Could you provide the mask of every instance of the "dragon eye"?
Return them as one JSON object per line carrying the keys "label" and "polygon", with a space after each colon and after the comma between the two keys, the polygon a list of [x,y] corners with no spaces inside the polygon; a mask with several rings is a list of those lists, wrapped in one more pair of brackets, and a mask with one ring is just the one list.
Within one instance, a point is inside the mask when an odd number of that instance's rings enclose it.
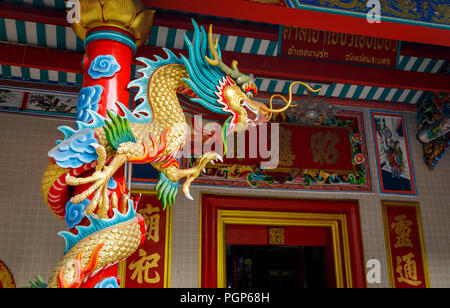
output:
{"label": "dragon eye", "polygon": [[245,88],[245,92],[247,96],[251,98],[255,96],[256,96],[256,95],[258,91],[256,85],[252,84],[248,84]]}

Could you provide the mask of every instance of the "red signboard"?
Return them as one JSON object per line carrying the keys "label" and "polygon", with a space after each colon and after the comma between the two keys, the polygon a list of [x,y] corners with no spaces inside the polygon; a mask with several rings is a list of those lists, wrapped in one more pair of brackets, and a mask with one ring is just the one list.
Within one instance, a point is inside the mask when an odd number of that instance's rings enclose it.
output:
{"label": "red signboard", "polygon": [[[351,129],[347,127],[317,126],[304,126],[296,124],[280,123],[279,128],[279,159],[278,166],[270,171],[290,172],[294,169],[303,170],[316,170],[349,173],[354,171],[352,148],[350,137]],[[233,158],[228,158],[230,153],[228,153],[223,162],[224,165],[236,165],[256,167],[260,168],[261,162],[267,162],[270,158],[264,157],[261,149],[261,145],[252,145],[252,140],[261,141],[261,135],[265,133],[259,129],[255,129],[255,133],[250,130],[246,132],[245,145],[245,155],[239,155],[238,149],[234,151]],[[267,146],[269,150],[271,145],[271,131],[272,127],[269,127],[267,135]],[[239,144],[238,136],[235,144]]]}
{"label": "red signboard", "polygon": [[429,282],[426,258],[421,225],[418,203],[383,201],[382,203],[384,224],[385,226],[386,246],[388,251],[388,259],[390,274],[391,286],[395,288],[425,288],[429,287]]}
{"label": "red signboard", "polygon": [[171,226],[171,208],[167,208],[166,211],[162,211],[162,206],[155,193],[143,193],[138,205],[138,211],[144,218],[146,225],[146,238],[144,243],[138,248],[136,252],[125,260],[121,262],[120,268],[121,280],[121,288],[159,288],[168,287],[169,258],[169,254]]}
{"label": "red signboard", "polygon": [[397,63],[397,59],[399,48],[399,41],[352,34],[341,33],[311,29],[285,26],[282,30],[281,39],[281,56],[312,58],[311,59],[343,62],[347,62],[356,64],[373,65],[395,67]]}
{"label": "red signboard", "polygon": [[[258,188],[331,190],[362,191],[371,191],[372,188],[363,117],[361,112],[345,110],[339,112],[328,126],[308,126],[289,121],[278,123],[262,124],[256,127],[249,127],[247,131],[234,134],[229,134],[226,138],[226,153],[222,162],[217,161],[213,164],[208,164],[197,179],[195,184],[222,185]],[[196,147],[192,147],[191,153],[197,153],[197,158],[203,153],[219,150],[223,147],[221,129],[216,130],[215,134],[205,129],[208,136],[214,136]],[[183,168],[189,168],[195,165],[195,159],[183,159]],[[272,134],[279,139],[272,142]],[[195,148],[203,150],[195,152]],[[218,138],[217,130],[220,134]]]}

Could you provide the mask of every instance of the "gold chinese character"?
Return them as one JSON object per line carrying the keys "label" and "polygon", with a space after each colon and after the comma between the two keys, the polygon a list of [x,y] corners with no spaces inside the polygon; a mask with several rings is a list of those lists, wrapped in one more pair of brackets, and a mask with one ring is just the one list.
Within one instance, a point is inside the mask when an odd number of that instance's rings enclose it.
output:
{"label": "gold chinese character", "polygon": [[[408,254],[401,257],[397,255],[397,265],[396,272],[401,276],[397,278],[398,283],[399,282],[403,282],[413,286],[417,286],[421,284],[423,282],[419,280],[418,281],[416,262],[414,261],[414,257],[415,257],[413,253]],[[402,265],[403,261],[405,263]]]}
{"label": "gold chinese character", "polygon": [[151,254],[153,255],[147,256],[146,250],[140,249],[139,252],[140,259],[131,263],[129,267],[130,270],[134,271],[131,277],[132,280],[136,280],[137,277],[137,283],[142,284],[144,280],[146,283],[151,284],[157,283],[160,281],[160,277],[159,273],[155,270],[155,276],[151,279],[149,275],[150,269],[154,268],[158,268],[158,262],[160,259],[160,255],[157,253]]}
{"label": "gold chinese character", "polygon": [[284,232],[284,228],[280,227],[272,227],[270,228],[269,229],[269,244],[274,245],[284,245],[285,243]]}
{"label": "gold chinese character", "polygon": [[413,245],[409,237],[412,231],[410,227],[413,224],[411,220],[406,220],[406,215],[399,215],[394,217],[395,222],[391,224],[391,229],[392,227],[397,235],[396,239],[397,241],[394,245],[395,248],[404,247],[413,247]]}
{"label": "gold chinese character", "polygon": [[146,208],[144,209],[139,210],[139,213],[143,215],[146,225],[146,239],[148,240],[152,239],[155,243],[159,242],[159,235],[160,209],[159,207],[152,207],[151,204],[146,204]]}
{"label": "gold chinese character", "polygon": [[336,164],[340,154],[339,150],[335,149],[336,145],[339,143],[340,139],[339,135],[332,133],[328,131],[325,135],[321,132],[319,132],[311,136],[311,141],[310,141],[313,158],[313,162],[320,162],[320,166],[324,165],[324,160],[328,164]]}
{"label": "gold chinese character", "polygon": [[292,152],[291,146],[292,132],[289,130],[285,129],[282,127],[280,127],[280,143],[279,164],[280,166],[289,167],[293,166],[295,158],[295,156]]}

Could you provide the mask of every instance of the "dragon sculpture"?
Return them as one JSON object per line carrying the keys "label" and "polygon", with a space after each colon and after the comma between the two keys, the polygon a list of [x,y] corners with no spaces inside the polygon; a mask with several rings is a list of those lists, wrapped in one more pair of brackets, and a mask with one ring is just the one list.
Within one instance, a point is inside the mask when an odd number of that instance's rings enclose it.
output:
{"label": "dragon sculpture", "polygon": [[[66,242],[64,256],[55,269],[49,280],[48,287],[88,287],[91,279],[101,273],[104,277],[111,266],[131,255],[144,240],[145,224],[141,216],[136,212],[137,202],[128,196],[125,183],[115,183],[113,175],[126,163],[150,164],[159,171],[159,180],[156,189],[164,209],[174,204],[180,179],[185,179],[181,190],[190,199],[190,186],[208,163],[223,159],[216,152],[204,153],[193,168],[182,170],[176,156],[185,145],[188,126],[184,112],[195,107],[224,118],[227,128],[224,135],[243,130],[248,126],[268,121],[273,114],[281,113],[290,107],[292,95],[284,108],[276,110],[252,99],[258,92],[253,78],[239,72],[236,61],[229,67],[222,62],[218,40],[214,40],[211,25],[208,33],[193,21],[195,33],[192,43],[186,35],[185,41],[189,51],[189,58],[184,56],[178,57],[165,48],[167,59],[156,57],[156,62],[142,57],[137,59],[145,65],[139,72],[143,75],[129,84],[129,88],[138,88],[136,99],[140,104],[132,111],[118,101],[119,113],[108,111],[106,118],[92,110],[88,111],[91,117],[89,122],[77,121],[77,128],[59,127],[65,136],[49,153],[50,162],[43,176],[42,189],[45,202],[54,214],[68,223],[71,232],[60,232]],[[189,98],[182,103],[178,98],[179,94]]]}

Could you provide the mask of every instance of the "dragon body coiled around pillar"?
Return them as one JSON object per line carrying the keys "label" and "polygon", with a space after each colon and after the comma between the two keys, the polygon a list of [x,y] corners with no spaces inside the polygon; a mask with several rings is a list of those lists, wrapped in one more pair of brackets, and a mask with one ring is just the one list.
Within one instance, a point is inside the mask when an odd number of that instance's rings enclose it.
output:
{"label": "dragon body coiled around pillar", "polygon": [[[145,224],[141,216],[136,212],[138,200],[130,198],[125,181],[116,181],[114,176],[125,163],[150,164],[159,171],[159,180],[156,189],[164,209],[174,204],[180,179],[185,179],[182,188],[183,193],[190,199],[190,186],[209,162],[222,159],[218,153],[212,152],[204,153],[192,168],[182,170],[176,156],[185,146],[188,127],[185,114],[194,107],[221,118],[228,124],[224,135],[243,130],[248,126],[268,121],[273,113],[280,113],[289,108],[291,98],[283,109],[275,110],[253,99],[257,92],[257,88],[252,78],[239,72],[236,61],[229,67],[222,62],[218,41],[214,41],[211,26],[208,34],[193,21],[195,32],[193,42],[185,35],[185,41],[189,51],[189,57],[177,56],[165,48],[166,58],[158,57],[154,60],[138,58],[145,66],[139,70],[142,76],[129,84],[129,88],[138,88],[135,99],[139,104],[132,112],[122,103],[116,102],[118,112],[108,111],[106,116],[99,115],[94,108],[83,110],[85,121],[77,121],[77,128],[59,127],[65,137],[49,153],[50,162],[42,178],[42,191],[45,202],[54,214],[66,222],[70,230],[59,234],[66,240],[66,251],[50,278],[49,287],[96,287],[106,279],[118,288],[119,283],[114,274],[109,273],[110,267],[131,255],[144,240]],[[89,89],[92,96],[101,95],[101,89]],[[185,97],[184,103],[180,103],[179,96]]]}

